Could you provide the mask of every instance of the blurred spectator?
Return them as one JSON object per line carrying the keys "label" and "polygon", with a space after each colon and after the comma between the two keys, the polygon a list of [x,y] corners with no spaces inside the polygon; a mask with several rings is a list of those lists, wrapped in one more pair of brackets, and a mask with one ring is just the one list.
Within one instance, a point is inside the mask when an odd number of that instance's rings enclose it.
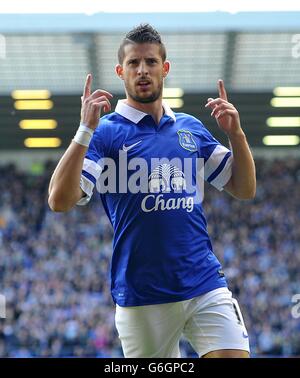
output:
{"label": "blurred spectator", "polygon": [[[112,229],[101,205],[98,194],[94,194],[93,204],[61,214],[51,212],[47,204],[47,189],[53,164],[47,163],[43,174],[39,176],[19,172],[12,164],[0,168],[0,293],[6,296],[7,304],[6,319],[0,319],[0,357],[68,356],[105,357],[122,357],[122,352],[114,324],[114,307],[110,294],[109,272],[112,249]],[[292,295],[300,292],[300,229],[299,225],[300,207],[300,160],[286,161],[260,160],[256,162],[258,183],[256,199],[247,203],[233,199],[225,193],[221,195],[211,188],[206,188],[204,205],[215,252],[221,261],[231,290],[238,299],[248,328],[253,355],[300,356],[300,319],[291,318]],[[186,341],[181,340],[182,357],[196,356]]]}

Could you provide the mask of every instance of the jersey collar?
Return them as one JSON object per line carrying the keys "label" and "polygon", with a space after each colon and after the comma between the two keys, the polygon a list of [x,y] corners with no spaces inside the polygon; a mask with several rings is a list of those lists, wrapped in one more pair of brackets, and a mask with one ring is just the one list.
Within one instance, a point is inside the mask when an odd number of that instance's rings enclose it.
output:
{"label": "jersey collar", "polygon": [[[128,105],[123,101],[125,100],[119,100],[115,109],[116,112],[136,124],[141,121],[144,117],[148,115],[148,114],[134,108]],[[166,115],[170,117],[176,122],[176,118],[174,113],[168,105],[167,103],[163,102],[162,105],[164,109],[165,115]]]}

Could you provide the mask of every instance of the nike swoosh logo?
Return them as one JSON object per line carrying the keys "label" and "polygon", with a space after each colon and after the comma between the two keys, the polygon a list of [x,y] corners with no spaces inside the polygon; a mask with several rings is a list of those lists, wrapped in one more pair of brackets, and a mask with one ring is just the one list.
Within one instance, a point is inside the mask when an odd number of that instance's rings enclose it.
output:
{"label": "nike swoosh logo", "polygon": [[130,150],[134,147],[142,142],[142,140],[139,141],[131,145],[127,146],[126,147],[124,143],[122,148],[124,152],[128,152]]}
{"label": "nike swoosh logo", "polygon": [[244,332],[243,331],[243,336],[244,338],[248,338],[248,335]]}

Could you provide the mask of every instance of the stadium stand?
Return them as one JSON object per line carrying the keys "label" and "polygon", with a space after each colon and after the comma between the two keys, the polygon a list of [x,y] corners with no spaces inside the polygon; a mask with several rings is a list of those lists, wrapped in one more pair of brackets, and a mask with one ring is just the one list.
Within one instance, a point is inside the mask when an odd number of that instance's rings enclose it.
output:
{"label": "stadium stand", "polygon": [[[114,324],[114,309],[109,288],[109,272],[112,249],[112,229],[103,210],[98,193],[94,194],[91,204],[65,213],[52,213],[47,204],[47,187],[54,163],[49,162],[45,165],[43,174],[37,175],[22,172],[13,165],[2,165],[0,169],[0,248],[1,252],[0,269],[1,292],[6,296],[7,304],[6,320],[0,318],[0,357],[32,357],[36,356],[67,357],[75,356],[98,357],[123,357]],[[268,160],[256,159],[258,180],[257,197],[249,202],[237,201],[225,193],[221,194],[210,188],[206,188],[204,204],[215,252],[223,264],[230,288],[239,300],[249,332],[253,356],[300,356],[300,320],[292,317],[292,296],[299,292],[300,273],[298,268],[300,264],[299,246],[300,240],[300,229],[298,225],[300,210],[300,159]],[[181,347],[182,357],[194,357],[195,353],[186,341],[182,339]]]}

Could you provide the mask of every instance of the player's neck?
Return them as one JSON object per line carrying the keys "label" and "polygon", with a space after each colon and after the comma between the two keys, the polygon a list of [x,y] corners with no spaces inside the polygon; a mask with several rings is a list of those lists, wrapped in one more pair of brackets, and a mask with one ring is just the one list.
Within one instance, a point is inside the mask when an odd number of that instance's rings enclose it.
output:
{"label": "player's neck", "polygon": [[125,101],[128,105],[132,107],[145,113],[150,114],[153,118],[156,124],[158,125],[162,117],[164,112],[162,104],[162,98],[157,99],[155,102],[149,103],[144,103],[138,102],[128,97]]}

